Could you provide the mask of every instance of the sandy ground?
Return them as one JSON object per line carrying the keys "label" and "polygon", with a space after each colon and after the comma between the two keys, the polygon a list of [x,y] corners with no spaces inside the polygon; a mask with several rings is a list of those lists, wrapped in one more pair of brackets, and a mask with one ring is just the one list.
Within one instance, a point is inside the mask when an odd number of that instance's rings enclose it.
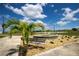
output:
{"label": "sandy ground", "polygon": [[11,38],[7,37],[3,38],[0,39],[0,56],[4,56],[9,55],[15,56],[18,55],[17,49],[17,45],[20,45],[20,37],[22,36],[14,36]]}

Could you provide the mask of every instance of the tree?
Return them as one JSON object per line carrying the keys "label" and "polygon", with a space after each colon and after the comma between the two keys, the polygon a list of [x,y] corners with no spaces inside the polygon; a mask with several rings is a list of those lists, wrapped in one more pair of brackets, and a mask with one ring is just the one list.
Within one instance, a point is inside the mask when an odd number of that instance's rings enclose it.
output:
{"label": "tree", "polygon": [[20,21],[15,19],[11,19],[10,21],[9,19],[5,25],[5,29],[6,28],[10,27],[10,32],[9,30],[10,36],[11,37],[13,33],[20,32],[22,34],[22,38],[21,39],[23,43],[22,47],[21,45],[19,51],[21,52],[18,54],[25,56],[27,51],[28,51],[29,37],[33,32],[33,29],[34,31],[35,27],[39,27],[44,30],[44,26],[41,24],[42,25],[33,23],[29,24],[26,22]]}
{"label": "tree", "polygon": [[75,28],[72,28],[73,31],[77,31],[79,29]]}

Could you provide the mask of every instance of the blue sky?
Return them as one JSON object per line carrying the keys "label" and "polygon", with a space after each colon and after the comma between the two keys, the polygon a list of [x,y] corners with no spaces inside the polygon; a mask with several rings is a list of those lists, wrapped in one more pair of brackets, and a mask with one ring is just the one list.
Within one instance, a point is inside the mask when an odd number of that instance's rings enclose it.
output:
{"label": "blue sky", "polygon": [[[71,4],[65,3],[67,4],[63,3],[50,3],[46,4],[48,3],[44,4],[46,3],[34,4],[30,4],[16,3],[17,4],[13,3],[15,4],[0,4],[0,15],[5,15],[7,18],[15,18],[19,20],[25,20],[31,22],[31,21],[35,22],[39,22],[43,23],[46,28],[49,29],[53,29],[55,25],[56,30],[57,29],[70,29],[75,27],[79,27],[79,4],[75,3],[77,4],[73,3],[69,3]],[[4,19],[0,16],[0,30],[2,30],[1,26],[2,22],[2,19]],[[5,21],[6,23],[6,18]]]}

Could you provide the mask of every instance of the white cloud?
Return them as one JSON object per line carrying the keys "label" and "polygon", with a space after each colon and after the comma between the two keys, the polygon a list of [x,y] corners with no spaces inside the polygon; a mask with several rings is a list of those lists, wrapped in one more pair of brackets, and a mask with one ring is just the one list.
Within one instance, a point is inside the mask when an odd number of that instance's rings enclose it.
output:
{"label": "white cloud", "polygon": [[69,8],[62,8],[63,11],[64,9],[64,13],[62,14],[64,17],[60,19],[57,23],[58,25],[62,26],[67,25],[67,24],[72,22],[73,21],[77,21],[79,19],[75,17],[75,14],[79,13],[79,9],[73,10]]}
{"label": "white cloud", "polygon": [[72,10],[69,8],[63,8],[61,9],[65,11],[65,13],[70,13]]}
{"label": "white cloud", "polygon": [[33,23],[39,24],[38,23],[43,25],[45,28],[45,29],[49,29],[49,26],[45,23],[43,21],[39,20],[34,21],[28,18],[24,17],[23,19],[20,19],[20,21],[30,23],[28,24]]}
{"label": "white cloud", "polygon": [[72,12],[74,14],[78,13],[79,11],[79,7],[78,9]]}
{"label": "white cloud", "polygon": [[49,24],[47,24],[46,27],[47,30],[51,30],[49,29],[53,30],[54,28],[55,27]]}
{"label": "white cloud", "polygon": [[46,28],[47,28],[47,24],[40,20],[38,20],[34,21],[28,18],[24,17],[23,19],[20,19],[20,21],[25,22],[29,23],[27,24],[34,23],[39,24],[37,23],[44,25],[45,27]]}
{"label": "white cloud", "polygon": [[11,10],[15,13],[21,15],[25,16],[24,15],[24,14],[22,10],[17,8],[13,8],[15,7],[9,5],[5,5],[5,7]]}
{"label": "white cloud", "polygon": [[71,22],[67,21],[58,21],[57,24],[61,26],[63,26]]}
{"label": "white cloud", "polygon": [[29,24],[34,22],[34,21],[26,17],[22,18],[24,19],[20,19],[20,21],[29,23]]}
{"label": "white cloud", "polygon": [[13,11],[14,13],[27,17],[34,19],[39,18],[39,19],[43,19],[43,18],[47,17],[44,13],[43,15],[43,10],[42,6],[45,6],[45,4],[34,4],[36,5],[30,4],[25,4],[25,5],[20,8],[22,9],[11,7],[13,6],[5,5],[5,7]]}
{"label": "white cloud", "polygon": [[23,6],[22,9],[23,10],[25,15],[31,18],[43,18],[47,17],[47,16],[43,14],[43,9],[41,5],[39,4],[34,5],[30,4],[29,5]]}
{"label": "white cloud", "polygon": [[73,11],[69,8],[65,8],[63,9],[64,11],[63,15],[64,17],[60,20],[67,20],[72,21],[76,21],[77,19],[75,16],[75,14],[79,13],[79,9]]}
{"label": "white cloud", "polygon": [[47,24],[40,20],[37,20],[33,23],[40,23],[44,25],[48,25]]}
{"label": "white cloud", "polygon": [[49,29],[49,28],[48,24],[47,24],[40,20],[37,20],[33,23],[40,23],[44,25],[45,29]]}

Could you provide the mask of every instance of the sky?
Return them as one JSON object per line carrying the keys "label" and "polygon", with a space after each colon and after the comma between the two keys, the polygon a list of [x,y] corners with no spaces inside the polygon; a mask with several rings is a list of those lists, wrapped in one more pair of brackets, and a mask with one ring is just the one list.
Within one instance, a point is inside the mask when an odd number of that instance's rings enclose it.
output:
{"label": "sky", "polygon": [[4,19],[6,23],[7,20],[8,19],[15,18],[16,18],[16,20],[26,21],[26,22],[30,23],[34,22],[35,23],[41,23],[46,27],[44,28],[53,30],[55,28],[57,30],[65,29],[69,29],[77,27],[79,27],[79,4],[77,3],[30,3],[32,4],[28,3],[9,3],[11,4],[8,3],[6,4],[0,4],[0,32],[2,30],[1,23],[2,25],[3,17],[1,15],[7,16],[6,17],[7,19]]}

